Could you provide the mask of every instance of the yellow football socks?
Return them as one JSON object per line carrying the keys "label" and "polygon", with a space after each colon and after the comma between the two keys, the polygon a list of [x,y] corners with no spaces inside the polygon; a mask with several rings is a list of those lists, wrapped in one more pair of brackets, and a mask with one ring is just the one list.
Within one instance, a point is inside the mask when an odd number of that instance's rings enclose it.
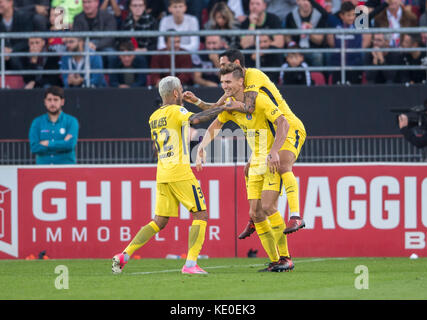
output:
{"label": "yellow football socks", "polygon": [[262,245],[268,256],[272,262],[277,262],[279,259],[279,255],[276,246],[276,242],[268,219],[258,223],[254,223],[256,231],[260,239]]}
{"label": "yellow football socks", "polygon": [[277,211],[277,212],[269,216],[268,217],[273,233],[276,243],[278,250],[280,256],[285,256],[285,257],[289,256],[289,252],[287,242],[287,238],[285,234],[283,234],[284,228],[285,230],[286,225],[279,211]]}
{"label": "yellow football socks", "polygon": [[289,206],[290,212],[299,214],[299,195],[298,184],[296,179],[292,171],[289,171],[282,174],[281,177],[283,181]]}
{"label": "yellow football socks", "polygon": [[205,238],[205,234],[206,230],[207,222],[203,220],[193,220],[192,224],[190,228],[188,242],[188,246],[189,250],[187,256],[187,261],[197,261],[198,256],[202,248]]}
{"label": "yellow football socks", "polygon": [[135,236],[131,242],[124,251],[125,252],[130,256],[138,249],[140,248],[157,233],[161,230],[159,228],[157,225],[154,221],[152,221],[140,229],[136,236]]}

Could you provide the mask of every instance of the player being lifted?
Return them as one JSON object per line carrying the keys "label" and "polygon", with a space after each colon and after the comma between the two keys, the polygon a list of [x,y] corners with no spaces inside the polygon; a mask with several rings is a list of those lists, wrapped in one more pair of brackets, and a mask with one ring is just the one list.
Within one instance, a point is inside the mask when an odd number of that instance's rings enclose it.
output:
{"label": "player being lifted", "polygon": [[[237,111],[245,113],[253,113],[256,108],[255,102],[259,96],[266,97],[278,107],[284,115],[290,126],[285,144],[279,152],[280,163],[278,171],[283,181],[290,211],[290,216],[287,226],[284,231],[285,235],[291,233],[305,227],[305,221],[300,217],[299,202],[299,193],[298,184],[292,170],[293,166],[297,159],[306,137],[306,132],[303,123],[295,115],[291,110],[277,88],[263,72],[255,68],[245,68],[244,56],[238,49],[230,49],[220,55],[220,65],[221,67],[231,62],[239,65],[243,68],[244,74],[244,96],[242,101],[233,100],[229,102],[229,106],[225,110],[232,111]],[[188,102],[195,104],[204,110],[222,104],[227,97],[226,93],[215,103],[207,103],[203,101],[190,92],[184,92],[184,99]],[[239,239],[243,239],[251,235],[255,230],[254,225],[252,220],[250,220],[244,231],[239,235]]]}
{"label": "player being lifted", "polygon": [[149,122],[152,137],[158,153],[156,202],[154,219],[146,225],[142,227],[123,252],[118,254],[113,257],[112,269],[113,273],[120,273],[134,252],[148,242],[152,237],[166,226],[170,217],[178,217],[178,209],[180,202],[193,214],[193,220],[189,233],[188,252],[186,262],[182,269],[183,274],[204,274],[208,273],[197,265],[197,259],[204,242],[208,215],[206,209],[204,196],[199,184],[190,167],[189,146],[189,125],[207,121],[215,117],[222,111],[224,107],[215,107],[195,114],[186,110],[183,106],[183,90],[180,80],[175,77],[169,76],[162,79],[159,83],[159,92],[162,99],[162,105],[151,115]]}
{"label": "player being lifted", "polygon": [[[282,188],[281,178],[277,171],[280,164],[279,151],[286,141],[289,125],[284,115],[274,103],[267,97],[260,95],[256,100],[256,108],[251,115],[236,111],[223,111],[210,125],[198,149],[196,163],[197,169],[200,170],[205,153],[205,148],[215,137],[226,122],[233,121],[242,129],[252,152],[247,182],[247,192],[250,208],[249,213],[261,242],[271,262],[267,268],[259,271],[278,272],[292,270],[294,266],[289,254],[286,237],[283,233],[285,226],[283,219],[275,206]],[[221,86],[229,97],[227,101],[232,99],[243,100],[244,90],[244,71],[239,65],[230,63],[220,69]]]}

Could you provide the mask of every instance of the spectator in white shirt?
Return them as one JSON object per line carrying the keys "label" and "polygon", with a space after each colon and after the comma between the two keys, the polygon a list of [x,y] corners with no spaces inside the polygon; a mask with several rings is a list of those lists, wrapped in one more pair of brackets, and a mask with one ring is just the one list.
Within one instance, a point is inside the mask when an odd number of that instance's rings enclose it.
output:
{"label": "spectator in white shirt", "polygon": [[[169,0],[169,5],[168,10],[171,14],[167,16],[162,18],[159,25],[159,31],[166,31],[172,29],[179,31],[199,31],[199,23],[196,17],[184,13],[187,11],[186,0]],[[189,52],[198,50],[200,42],[199,36],[196,35],[192,36],[181,36],[181,48]],[[158,41],[158,51],[166,48],[165,38],[161,36]]]}

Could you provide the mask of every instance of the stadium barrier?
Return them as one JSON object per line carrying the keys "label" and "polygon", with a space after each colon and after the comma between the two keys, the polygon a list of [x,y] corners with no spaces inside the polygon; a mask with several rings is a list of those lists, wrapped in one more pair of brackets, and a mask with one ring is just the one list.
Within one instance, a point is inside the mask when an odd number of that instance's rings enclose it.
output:
{"label": "stadium barrier", "polygon": [[[110,258],[125,247],[142,225],[148,223],[153,216],[156,196],[156,169],[154,165],[130,165],[122,166],[81,165],[56,167],[48,166],[0,166],[0,259],[23,258],[44,251],[51,258]],[[426,258],[427,198],[427,164],[377,163],[361,163],[357,164],[298,164],[294,170],[299,183],[301,213],[306,223],[306,228],[288,236],[290,254],[294,257],[408,257],[413,253]],[[201,254],[211,257],[246,257],[250,249],[258,250],[258,256],[265,257],[258,238],[255,234],[244,240],[237,240],[237,236],[248,221],[248,202],[246,198],[243,164],[230,165],[209,165],[196,174],[203,190],[209,214],[206,238]],[[159,233],[145,246],[135,253],[144,258],[165,258],[167,254],[181,255],[187,252],[188,231],[192,221],[189,212],[181,206],[178,218],[171,219],[167,227]],[[286,194],[279,199],[279,212],[288,220]]]}
{"label": "stadium barrier", "polygon": [[[260,61],[260,53],[280,53],[284,54],[294,52],[313,53],[313,52],[329,54],[334,53],[340,53],[340,66],[310,66],[307,70],[311,72],[334,71],[339,71],[341,75],[341,82],[346,84],[346,71],[393,70],[427,70],[427,65],[414,66],[400,65],[378,66],[352,66],[346,65],[346,53],[363,53],[375,51],[390,52],[402,52],[427,51],[427,43],[425,48],[346,48],[346,36],[354,34],[372,34],[376,33],[393,34],[416,33],[427,33],[427,27],[416,27],[414,28],[367,28],[345,29],[328,28],[322,29],[271,29],[249,30],[208,30],[175,32],[167,31],[130,31],[64,32],[0,33],[0,88],[6,88],[6,75],[30,75],[74,73],[74,70],[5,70],[5,57],[55,56],[75,55],[75,53],[65,52],[61,53],[53,52],[45,52],[37,54],[26,52],[19,52],[5,53],[5,39],[26,39],[30,37],[51,38],[81,37],[85,39],[85,48],[83,54],[85,58],[84,76],[86,87],[90,87],[90,73],[97,73],[109,74],[116,73],[157,73],[168,72],[172,75],[183,73],[204,72],[204,68],[175,68],[175,56],[189,54],[204,54],[219,53],[224,50],[175,51],[174,46],[174,38],[172,37],[172,47],[170,51],[133,51],[129,52],[107,51],[101,51],[93,52],[89,50],[89,43],[91,38],[100,38],[111,37],[118,38],[171,36],[175,35],[186,36],[195,35],[199,36],[216,35],[224,36],[255,35],[255,50],[242,50],[243,53],[256,53],[256,67],[264,71],[282,71],[281,66],[270,68],[262,68]],[[341,36],[340,48],[268,49],[260,49],[260,35],[311,35],[313,34],[332,34]],[[161,55],[170,55],[171,67],[159,69],[90,69],[89,58],[92,55],[108,56],[129,55],[129,54],[146,56]],[[300,68],[286,68],[288,72],[302,71]]]}
{"label": "stadium barrier", "polygon": [[[374,136],[309,136],[302,149],[298,162],[308,163],[345,162],[420,162],[427,161],[427,148],[419,149],[414,146],[404,139],[402,135],[378,135]],[[77,164],[144,164],[155,163],[156,159],[153,152],[153,145],[150,138],[136,138],[132,139],[79,139],[76,149]],[[217,137],[213,143],[207,148],[208,154],[208,163],[232,164],[238,162],[244,162],[249,159],[251,151],[245,139],[237,137]],[[35,164],[35,155],[31,154],[28,140],[0,140],[0,165],[28,165]],[[191,144],[191,161],[195,161],[196,144],[198,139]]]}

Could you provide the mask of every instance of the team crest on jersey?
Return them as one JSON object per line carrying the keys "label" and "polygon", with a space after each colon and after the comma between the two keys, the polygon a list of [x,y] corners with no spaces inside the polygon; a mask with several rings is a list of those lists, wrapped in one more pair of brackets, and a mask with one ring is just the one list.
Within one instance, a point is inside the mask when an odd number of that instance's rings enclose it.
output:
{"label": "team crest on jersey", "polygon": [[248,113],[246,115],[247,120],[252,120],[252,115]]}

